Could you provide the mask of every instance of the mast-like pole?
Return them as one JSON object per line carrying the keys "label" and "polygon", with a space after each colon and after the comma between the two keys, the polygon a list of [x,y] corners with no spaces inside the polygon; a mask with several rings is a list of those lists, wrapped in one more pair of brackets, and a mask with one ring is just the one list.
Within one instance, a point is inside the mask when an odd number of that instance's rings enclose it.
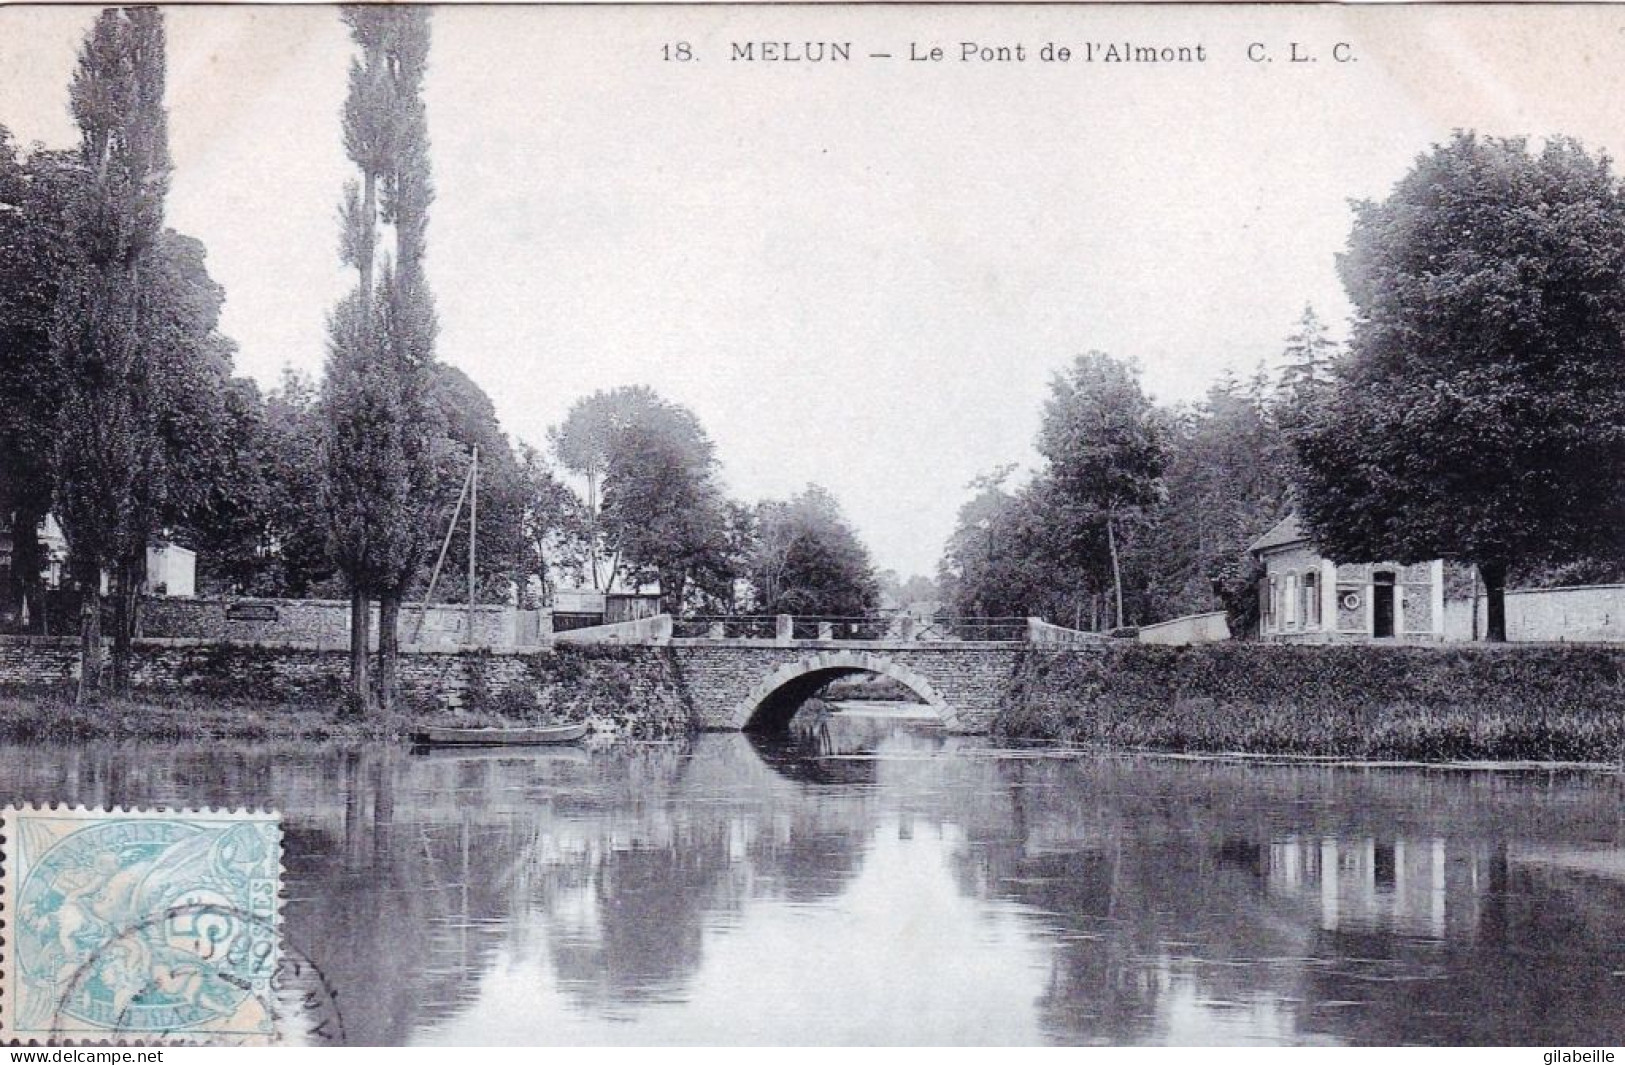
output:
{"label": "mast-like pole", "polygon": [[475,600],[476,590],[476,559],[478,468],[479,449],[475,444],[472,453],[470,480],[471,487],[470,500],[470,516],[468,558],[468,622],[467,641],[471,646],[474,642]]}
{"label": "mast-like pole", "polygon": [[465,477],[438,556],[431,574],[431,579],[420,606],[412,643],[419,643],[426,613],[448,552],[464,501],[469,493],[473,467]]}

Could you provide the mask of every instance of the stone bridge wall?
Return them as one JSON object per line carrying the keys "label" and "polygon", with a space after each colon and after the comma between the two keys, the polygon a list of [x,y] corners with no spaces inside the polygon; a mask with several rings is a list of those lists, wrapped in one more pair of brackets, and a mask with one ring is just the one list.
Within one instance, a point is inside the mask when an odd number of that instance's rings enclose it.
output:
{"label": "stone bridge wall", "polygon": [[721,642],[673,640],[669,647],[672,664],[702,728],[730,730],[744,727],[757,704],[779,686],[809,673],[872,670],[907,683],[939,711],[949,729],[965,732],[985,732],[1004,701],[1026,648],[1020,645],[959,643],[945,644],[913,643],[854,646],[851,642],[804,642],[788,647],[755,641]]}
{"label": "stone bridge wall", "polygon": [[[403,691],[429,706],[524,702],[557,686],[573,693],[596,676],[603,707],[623,707],[627,722],[645,719],[658,703],[663,729],[683,711],[701,729],[743,729],[761,703],[787,684],[792,696],[823,680],[861,671],[873,671],[908,684],[936,709],[948,729],[984,733],[1005,702],[1028,648],[1024,645],[959,643],[866,644],[805,642],[780,646],[762,641],[675,641],[662,645],[560,648],[533,652],[407,653],[398,661]],[[137,692],[290,700],[337,701],[343,690],[349,662],[343,650],[226,644],[203,641],[136,641],[133,680]],[[77,672],[77,640],[0,636],[0,691],[70,684]]]}

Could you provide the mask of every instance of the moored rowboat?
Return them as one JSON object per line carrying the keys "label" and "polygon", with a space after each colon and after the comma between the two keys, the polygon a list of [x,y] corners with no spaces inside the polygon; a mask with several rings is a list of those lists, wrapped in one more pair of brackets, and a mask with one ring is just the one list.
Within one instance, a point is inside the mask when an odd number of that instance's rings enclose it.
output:
{"label": "moored rowboat", "polygon": [[571,743],[583,738],[587,730],[585,722],[550,726],[492,727],[425,726],[412,734],[412,742],[432,746],[523,746]]}

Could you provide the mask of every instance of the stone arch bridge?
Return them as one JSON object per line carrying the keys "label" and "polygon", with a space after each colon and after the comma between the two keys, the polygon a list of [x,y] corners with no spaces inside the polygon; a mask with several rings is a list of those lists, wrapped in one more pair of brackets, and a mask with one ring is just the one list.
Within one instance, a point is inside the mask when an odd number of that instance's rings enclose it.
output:
{"label": "stone arch bridge", "polygon": [[805,700],[836,678],[869,674],[888,677],[908,687],[952,732],[985,733],[1006,697],[1024,653],[1032,646],[1060,647],[1098,644],[1102,637],[1046,624],[1038,619],[976,619],[955,629],[945,624],[919,625],[905,619],[801,619],[781,616],[735,625],[728,619],[707,619],[698,634],[690,623],[665,616],[556,634],[557,642],[663,645],[702,727],[715,730],[775,730],[784,728]]}

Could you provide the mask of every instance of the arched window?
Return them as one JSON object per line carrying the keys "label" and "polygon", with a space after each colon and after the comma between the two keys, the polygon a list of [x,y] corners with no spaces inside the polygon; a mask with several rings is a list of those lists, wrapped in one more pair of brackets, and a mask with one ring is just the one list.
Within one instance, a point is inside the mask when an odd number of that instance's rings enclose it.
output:
{"label": "arched window", "polygon": [[1302,592],[1304,627],[1318,629],[1321,625],[1321,598],[1319,593],[1318,574],[1310,570],[1303,575],[1301,588]]}

